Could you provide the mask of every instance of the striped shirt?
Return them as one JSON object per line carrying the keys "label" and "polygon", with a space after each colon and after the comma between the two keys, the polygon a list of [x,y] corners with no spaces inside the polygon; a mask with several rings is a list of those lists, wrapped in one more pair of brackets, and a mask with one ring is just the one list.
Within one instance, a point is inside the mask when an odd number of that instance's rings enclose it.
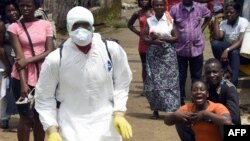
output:
{"label": "striped shirt", "polygon": [[204,49],[204,42],[205,42],[201,27],[201,22],[202,18],[209,17],[211,13],[209,9],[198,3],[194,2],[193,1],[193,5],[190,8],[190,12],[186,9],[189,9],[185,7],[182,2],[180,2],[172,7],[170,11],[170,13],[173,18],[175,22],[175,24],[179,34],[179,38],[178,42],[173,45],[176,49],[178,55],[185,57],[194,57],[198,56],[202,54]]}

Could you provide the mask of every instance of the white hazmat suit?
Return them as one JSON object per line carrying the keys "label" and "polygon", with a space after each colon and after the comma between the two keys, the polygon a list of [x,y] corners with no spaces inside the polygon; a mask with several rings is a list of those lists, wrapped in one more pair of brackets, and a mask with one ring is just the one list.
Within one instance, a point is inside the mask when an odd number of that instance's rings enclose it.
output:
{"label": "white hazmat suit", "polygon": [[[47,56],[42,66],[38,82],[36,86],[35,99],[35,107],[39,114],[42,123],[45,131],[52,126],[57,126],[63,141],[118,141],[122,140],[121,137],[115,129],[112,122],[112,115],[114,111],[126,112],[126,105],[128,97],[129,85],[132,79],[132,74],[128,62],[126,54],[120,45],[112,41],[107,41],[108,48],[112,59],[110,60],[104,43],[98,33],[93,33],[91,48],[87,54],[82,53],[70,38],[65,42],[63,46],[61,60],[60,57],[60,49],[55,50]],[[78,13],[77,15],[73,14],[73,22],[82,21],[89,21],[92,26],[94,20],[85,13],[85,17]],[[69,13],[67,17],[68,30],[71,30],[73,24],[69,23],[71,18]],[[56,107],[56,99],[61,102],[59,110]]]}

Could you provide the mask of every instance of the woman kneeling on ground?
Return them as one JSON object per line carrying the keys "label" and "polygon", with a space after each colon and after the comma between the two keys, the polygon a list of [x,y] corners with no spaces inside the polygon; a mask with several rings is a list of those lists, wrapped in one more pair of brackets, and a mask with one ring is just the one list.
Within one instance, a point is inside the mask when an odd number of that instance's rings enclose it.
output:
{"label": "woman kneeling on ground", "polygon": [[175,112],[171,113],[167,113],[167,114],[164,121],[166,125],[171,125],[175,124],[179,122],[183,122],[190,126],[191,126],[192,129],[195,135],[195,141],[221,141],[224,139],[223,138],[220,131],[220,126],[227,125],[231,125],[232,123],[231,119],[230,114],[227,108],[221,104],[212,102],[212,101],[207,100],[208,95],[208,91],[206,83],[200,80],[198,80],[193,83],[191,88],[192,98],[192,103],[187,104],[181,107]]}

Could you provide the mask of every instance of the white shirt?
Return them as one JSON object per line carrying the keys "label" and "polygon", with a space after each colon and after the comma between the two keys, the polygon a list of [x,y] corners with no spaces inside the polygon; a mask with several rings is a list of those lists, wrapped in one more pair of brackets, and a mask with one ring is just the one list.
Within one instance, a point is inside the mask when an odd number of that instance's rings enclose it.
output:
{"label": "white shirt", "polygon": [[169,22],[171,21],[168,21],[166,16],[165,13],[164,14],[160,20],[158,21],[156,17],[154,16],[150,16],[152,17],[147,18],[147,22],[149,26],[149,33],[153,32],[158,33],[163,37],[171,36],[171,34],[173,27],[173,21]]}
{"label": "white shirt", "polygon": [[247,19],[245,18],[239,17],[238,21],[234,25],[234,26],[231,25],[227,23],[229,21],[227,20],[223,20],[220,25],[220,31],[223,31],[224,33],[224,41],[230,44],[231,44],[236,40],[237,40],[240,34],[245,32],[246,29],[249,23]]}

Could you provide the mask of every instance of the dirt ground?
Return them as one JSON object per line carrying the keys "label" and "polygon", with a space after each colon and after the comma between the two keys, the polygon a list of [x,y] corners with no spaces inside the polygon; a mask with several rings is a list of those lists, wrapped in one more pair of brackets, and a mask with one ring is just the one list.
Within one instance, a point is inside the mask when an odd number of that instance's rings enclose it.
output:
{"label": "dirt ground", "polygon": [[[119,39],[120,43],[124,48],[127,53],[129,62],[133,73],[133,80],[131,84],[130,91],[129,99],[127,104],[128,108],[127,115],[127,119],[133,127],[133,138],[129,141],[163,141],[170,140],[175,141],[179,140],[176,132],[174,126],[170,127],[164,125],[163,120],[163,113],[161,113],[161,118],[158,120],[150,120],[151,112],[148,103],[145,97],[139,96],[142,91],[141,68],[140,60],[137,49],[138,37],[126,28],[122,28],[120,29],[102,29],[103,35],[107,37],[113,37]],[[0,141],[17,141],[15,129],[17,125],[18,116],[16,115],[12,117],[10,122],[11,130],[4,130],[0,129]],[[31,134],[32,141],[33,139]]]}
{"label": "dirt ground", "polygon": [[[127,105],[128,109],[126,118],[129,121],[133,128],[133,138],[128,141],[165,141],[169,140],[174,141],[178,141],[179,139],[174,126],[167,126],[163,124],[164,113],[161,112],[160,115],[161,115],[159,120],[155,120],[149,119],[152,113],[150,110],[149,105],[145,97],[139,95],[142,91],[141,66],[139,57],[137,49],[138,41],[138,37],[126,28],[114,29],[107,28],[109,29],[102,29],[101,32],[105,37],[113,37],[119,40],[121,44],[127,53],[130,66],[132,70],[133,76],[133,80],[130,87],[129,99]],[[18,118],[17,114],[11,118],[11,130],[4,130],[0,129],[0,141],[17,141],[15,129],[17,125]],[[209,42],[206,42],[206,46],[204,58],[206,60],[212,56]],[[128,11],[123,11],[123,17],[127,18],[137,9],[133,9]],[[187,90],[186,88],[187,93],[191,90],[189,89],[190,85],[190,78],[187,81]],[[247,91],[241,90],[245,93]],[[186,101],[188,101],[188,95]],[[248,87],[249,89],[249,82]],[[245,102],[248,103],[249,101]]]}

